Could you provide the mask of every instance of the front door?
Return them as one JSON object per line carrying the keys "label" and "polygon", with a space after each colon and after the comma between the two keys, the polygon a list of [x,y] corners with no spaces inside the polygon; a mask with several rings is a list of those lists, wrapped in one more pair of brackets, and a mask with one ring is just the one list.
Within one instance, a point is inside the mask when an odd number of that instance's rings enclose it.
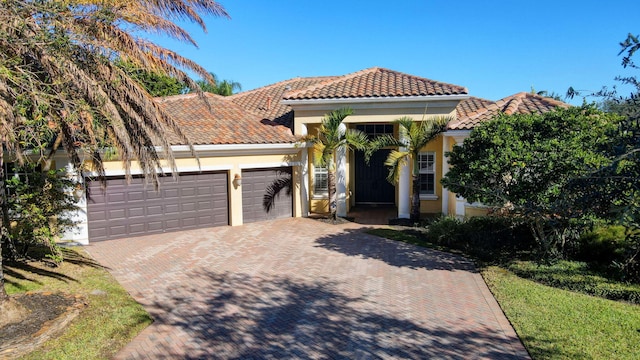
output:
{"label": "front door", "polygon": [[368,165],[364,160],[364,153],[360,151],[355,151],[355,202],[361,204],[395,204],[395,187],[387,181],[388,170],[384,163],[391,151],[387,149],[376,151],[372,156]]}

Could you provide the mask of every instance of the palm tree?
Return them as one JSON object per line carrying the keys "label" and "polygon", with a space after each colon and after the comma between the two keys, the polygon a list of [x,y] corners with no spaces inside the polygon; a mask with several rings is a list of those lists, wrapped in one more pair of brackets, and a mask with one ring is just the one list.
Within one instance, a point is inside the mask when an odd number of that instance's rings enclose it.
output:
{"label": "palm tree", "polygon": [[399,180],[400,173],[400,169],[410,161],[412,165],[412,186],[411,209],[410,217],[412,221],[418,221],[420,217],[420,182],[419,153],[427,144],[433,140],[440,134],[446,130],[447,124],[453,119],[450,117],[436,117],[418,122],[414,121],[411,117],[402,117],[393,122],[399,125],[400,136],[399,140],[390,135],[382,135],[372,140],[370,147],[367,151],[367,158],[375,151],[384,147],[390,146],[399,147],[399,150],[392,150],[389,155],[384,164],[389,167],[389,174],[387,178],[389,182],[397,184]]}
{"label": "palm tree", "polygon": [[232,95],[236,91],[241,91],[242,87],[240,83],[233,81],[225,80],[219,81],[217,76],[212,72],[209,73],[214,82],[210,82],[205,79],[199,80],[197,82],[201,90],[207,92],[224,96],[228,96]]}
{"label": "palm tree", "polygon": [[330,217],[334,222],[337,218],[336,187],[335,175],[336,171],[335,158],[335,153],[340,147],[344,146],[350,150],[356,149],[363,151],[367,149],[368,141],[366,134],[361,131],[354,129],[346,129],[342,124],[345,118],[353,113],[352,109],[348,108],[340,108],[325,115],[316,136],[309,136],[304,139],[313,144],[313,161],[316,166],[322,166],[327,168]]}
{"label": "palm tree", "polygon": [[[172,132],[186,144],[191,144],[173,120],[134,79],[116,65],[114,60],[120,59],[141,70],[169,76],[193,88],[198,86],[182,69],[187,69],[213,82],[207,71],[192,61],[139,35],[154,32],[196,45],[189,33],[174,22],[188,20],[207,30],[201,15],[229,17],[223,7],[214,0],[144,0],[140,1],[118,0],[52,0],[48,1],[8,0],[0,2],[0,113],[0,135],[2,150],[8,152],[20,162],[26,161],[24,150],[29,149],[41,161],[61,147],[65,149],[79,173],[83,167],[83,157],[87,159],[94,171],[104,176],[101,148],[108,147],[114,149],[123,161],[128,178],[132,161],[138,161],[144,176],[157,184],[157,170],[163,165],[155,146],[159,146],[175,172],[176,168],[167,134]],[[7,299],[0,271],[0,305]],[[42,144],[42,134],[53,133],[51,144]],[[5,242],[8,224],[4,220],[0,228]],[[0,179],[4,179],[2,159],[0,155]],[[7,202],[0,195],[0,206],[5,207]]]}

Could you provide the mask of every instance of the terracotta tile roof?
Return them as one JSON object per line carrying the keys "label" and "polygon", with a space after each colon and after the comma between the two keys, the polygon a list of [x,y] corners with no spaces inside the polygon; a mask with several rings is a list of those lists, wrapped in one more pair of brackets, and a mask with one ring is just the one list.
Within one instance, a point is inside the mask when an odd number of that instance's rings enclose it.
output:
{"label": "terracotta tile roof", "polygon": [[[205,93],[205,100],[196,94],[187,94],[155,99],[167,113],[172,116],[184,133],[194,145],[215,144],[256,144],[289,143],[295,142],[296,140],[289,128],[266,121],[260,116],[236,104],[227,97]],[[184,145],[175,134],[170,134],[169,138],[172,145]],[[209,103],[208,107],[205,101]]]}
{"label": "terracotta tile roof", "polygon": [[449,124],[449,129],[454,130],[471,130],[480,123],[491,119],[501,113],[509,115],[518,113],[522,114],[533,113],[544,113],[552,110],[558,107],[568,107],[571,106],[561,101],[526,92],[522,92],[504,98],[495,102],[491,102],[484,99],[472,98],[462,101],[456,108],[458,115],[457,121]]}
{"label": "terracotta tile roof", "polygon": [[338,77],[318,77],[294,78],[256,89],[232,95],[228,98],[238,105],[261,116],[264,119],[289,128],[293,128],[293,111],[289,105],[282,104],[283,97],[288,93],[313,86],[324,81],[331,80]]}
{"label": "terracotta tile roof", "polygon": [[378,67],[374,67],[343,76],[325,80],[312,86],[285,94],[283,99],[290,100],[327,99],[350,98],[385,98],[415,96],[454,95],[467,94],[467,89],[460,86],[444,83]]}

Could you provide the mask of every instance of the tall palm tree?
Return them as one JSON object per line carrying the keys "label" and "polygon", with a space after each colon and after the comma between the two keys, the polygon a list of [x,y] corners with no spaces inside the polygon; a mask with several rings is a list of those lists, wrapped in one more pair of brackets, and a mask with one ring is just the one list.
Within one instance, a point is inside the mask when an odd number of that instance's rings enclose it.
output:
{"label": "tall palm tree", "polygon": [[[3,151],[7,151],[20,162],[26,161],[23,150],[28,149],[43,159],[60,147],[64,148],[78,171],[83,168],[83,158],[87,159],[98,174],[104,175],[101,149],[108,147],[114,149],[123,161],[126,172],[130,177],[131,162],[137,160],[144,175],[157,184],[157,170],[163,165],[155,146],[159,146],[175,172],[176,168],[167,134],[174,133],[185,143],[190,143],[173,120],[136,81],[114,63],[114,59],[120,59],[140,69],[169,76],[195,89],[198,85],[181,69],[188,69],[208,80],[213,80],[206,70],[190,60],[143,37],[147,33],[157,33],[196,45],[189,33],[174,22],[186,20],[193,22],[206,30],[202,15],[229,17],[223,7],[214,0],[143,0],[139,1],[121,0],[8,0],[0,2],[0,135]],[[0,300],[7,299],[0,271]],[[54,133],[51,143],[42,143],[42,134]],[[3,220],[1,228],[4,242],[6,238],[8,224]],[[4,179],[2,159],[0,155],[0,179]],[[0,197],[0,206],[5,207],[7,203]]]}
{"label": "tall palm tree", "polygon": [[240,83],[234,81],[226,80],[219,81],[218,77],[212,72],[210,72],[211,79],[212,77],[214,82],[210,82],[205,79],[199,80],[197,82],[201,90],[207,92],[224,96],[228,96],[232,95],[236,91],[241,91],[242,87]]}
{"label": "tall palm tree", "polygon": [[313,144],[313,161],[316,166],[322,166],[327,168],[330,217],[334,222],[337,218],[336,185],[335,177],[336,169],[335,153],[340,147],[344,146],[349,150],[357,149],[363,151],[367,149],[368,139],[364,132],[354,129],[347,129],[341,126],[345,118],[353,113],[352,109],[348,108],[341,108],[324,115],[317,136],[309,136],[304,139]]}
{"label": "tall palm tree", "polygon": [[389,172],[387,180],[392,183],[398,183],[400,174],[400,169],[409,162],[411,162],[412,168],[412,189],[410,217],[412,221],[417,221],[420,217],[420,179],[419,154],[422,149],[439,135],[446,130],[447,124],[453,119],[450,117],[433,117],[419,122],[415,121],[410,117],[402,117],[393,122],[399,125],[400,136],[399,140],[390,135],[383,135],[373,139],[367,152],[368,156],[375,151],[383,147],[394,146],[400,149],[391,151],[384,164],[389,167]]}

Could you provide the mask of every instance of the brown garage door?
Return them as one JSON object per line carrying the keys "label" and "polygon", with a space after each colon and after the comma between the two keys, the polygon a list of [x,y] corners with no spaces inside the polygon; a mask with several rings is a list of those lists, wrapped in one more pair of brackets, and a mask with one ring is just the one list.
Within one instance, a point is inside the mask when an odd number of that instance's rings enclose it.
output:
{"label": "brown garage door", "polygon": [[286,217],[292,217],[292,196],[286,194],[287,190],[285,187],[274,199],[273,206],[269,212],[266,211],[264,201],[269,187],[278,183],[283,184],[291,180],[291,166],[286,168],[242,170],[242,188],[243,222],[246,223]]}
{"label": "brown garage door", "polygon": [[101,190],[99,182],[89,183],[90,199],[88,203],[88,224],[90,241],[97,241],[150,234],[223,225],[228,225],[228,212],[227,173],[199,173],[197,174],[179,174],[177,181],[171,176],[160,178],[160,186],[157,192],[151,184],[145,188],[142,178],[134,178],[129,185],[124,178],[107,179],[106,194]]}

